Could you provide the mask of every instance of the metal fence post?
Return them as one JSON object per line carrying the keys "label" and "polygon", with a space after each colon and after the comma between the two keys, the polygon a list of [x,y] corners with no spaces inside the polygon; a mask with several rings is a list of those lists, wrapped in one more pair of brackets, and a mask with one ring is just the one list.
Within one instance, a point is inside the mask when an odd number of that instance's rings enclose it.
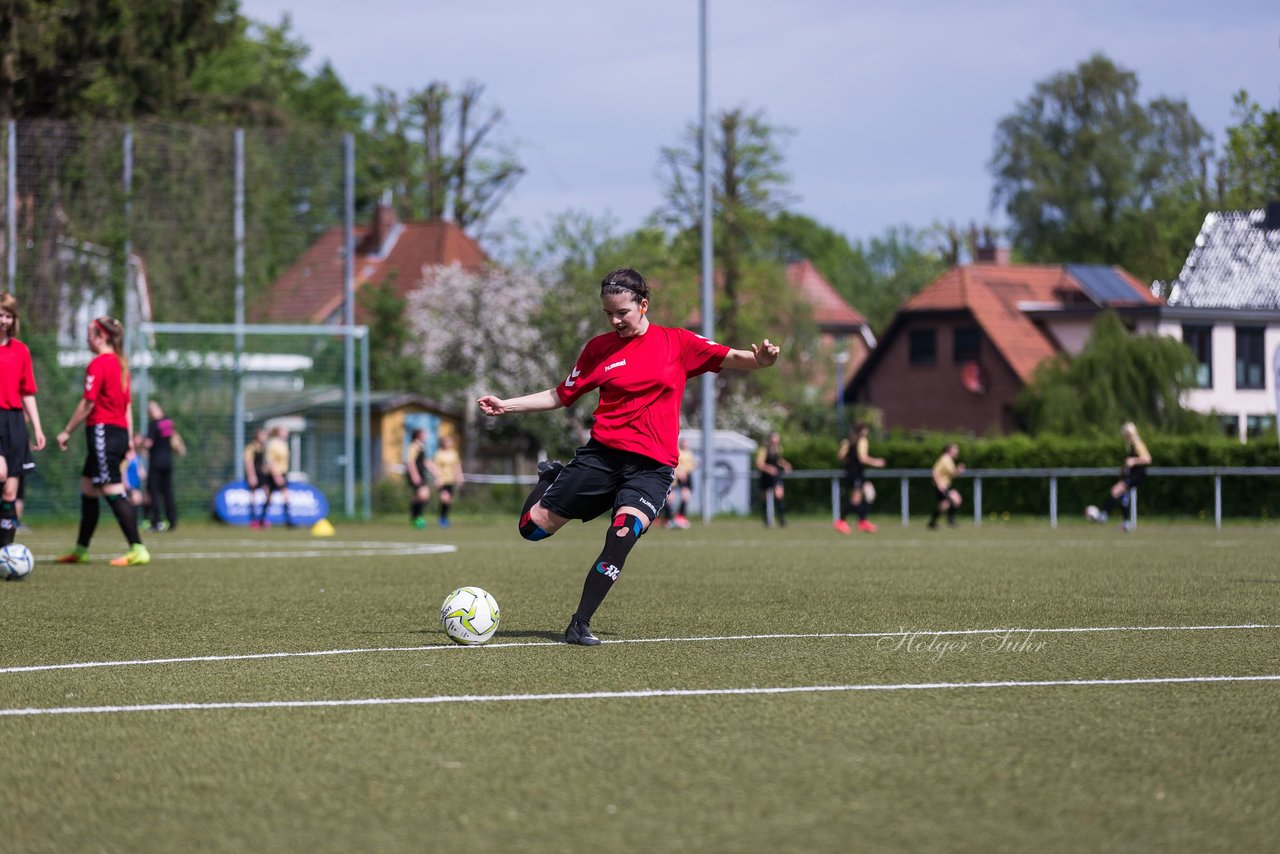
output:
{"label": "metal fence post", "polygon": [[900,479],[901,513],[901,523],[903,527],[907,527],[909,523],[909,495],[908,478],[903,475]]}
{"label": "metal fence post", "polygon": [[839,519],[840,509],[840,481],[839,477],[833,477],[831,481],[832,510],[833,516],[833,522]]}
{"label": "metal fence post", "polygon": [[1138,492],[1137,486],[1130,489],[1130,495],[1128,519],[1129,523],[1131,529],[1136,528]]}
{"label": "metal fence post", "polygon": [[975,527],[981,527],[982,505],[982,477],[974,477],[974,523]]}
{"label": "metal fence post", "polygon": [[766,525],[771,527],[774,523],[774,493],[773,488],[765,491],[765,513]]}
{"label": "metal fence post", "polygon": [[1220,530],[1222,525],[1222,507],[1221,484],[1221,475],[1214,474],[1214,510],[1215,528]]}
{"label": "metal fence post", "polygon": [[1052,475],[1049,479],[1050,494],[1049,498],[1050,518],[1050,524],[1051,528],[1056,529],[1057,525],[1058,507],[1058,500],[1057,477]]}

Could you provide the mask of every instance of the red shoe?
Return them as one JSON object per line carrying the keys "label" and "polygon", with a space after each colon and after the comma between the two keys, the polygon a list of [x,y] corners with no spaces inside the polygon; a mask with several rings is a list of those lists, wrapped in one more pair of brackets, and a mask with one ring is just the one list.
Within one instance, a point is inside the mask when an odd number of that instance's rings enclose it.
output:
{"label": "red shoe", "polygon": [[260,522],[256,519],[252,519],[249,524],[250,529],[256,529],[260,528]]}
{"label": "red shoe", "polygon": [[847,535],[851,533],[851,528],[847,521],[842,519],[839,519],[833,522],[833,528],[840,533]]}
{"label": "red shoe", "polygon": [[874,533],[877,531],[877,527],[872,523],[867,520],[861,520],[858,524],[858,531],[866,533]]}

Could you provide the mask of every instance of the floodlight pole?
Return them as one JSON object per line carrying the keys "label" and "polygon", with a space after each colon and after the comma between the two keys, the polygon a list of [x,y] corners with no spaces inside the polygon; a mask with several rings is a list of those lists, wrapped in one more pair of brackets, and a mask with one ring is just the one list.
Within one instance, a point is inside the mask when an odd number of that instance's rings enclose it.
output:
{"label": "floodlight pole", "polygon": [[[710,178],[710,129],[708,119],[708,99],[707,0],[700,0],[699,7],[700,35],[699,51],[700,59],[701,182],[702,198],[701,252],[701,291],[702,335],[709,340],[714,340],[714,291],[712,245],[712,198]],[[715,489],[715,414],[716,392],[715,373],[704,373],[701,382],[702,406],[702,494],[701,507],[703,524],[708,524],[712,518]]]}
{"label": "floodlight pole", "polygon": [[344,323],[347,329],[344,340],[344,511],[349,518],[355,516],[355,469],[356,457],[354,433],[355,429],[355,349],[354,224],[355,186],[354,182],[355,152],[354,135],[349,133],[343,136],[344,154],[344,253],[343,273],[344,287]]}
{"label": "floodlight pole", "polygon": [[244,385],[245,305],[245,137],[243,128],[236,128],[234,135],[234,208],[233,212],[235,296],[234,301],[234,356],[234,422],[233,426],[234,448],[237,452],[246,446],[245,403]]}

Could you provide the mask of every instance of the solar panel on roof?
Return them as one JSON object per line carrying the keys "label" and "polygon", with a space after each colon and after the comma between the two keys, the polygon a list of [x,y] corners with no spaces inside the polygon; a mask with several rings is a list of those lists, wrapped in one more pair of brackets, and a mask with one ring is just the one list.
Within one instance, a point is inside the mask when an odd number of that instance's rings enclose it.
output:
{"label": "solar panel on roof", "polygon": [[1066,268],[1068,273],[1084,290],[1093,301],[1101,305],[1116,301],[1135,302],[1140,300],[1140,296],[1136,294],[1131,285],[1109,266],[1097,265],[1069,264]]}

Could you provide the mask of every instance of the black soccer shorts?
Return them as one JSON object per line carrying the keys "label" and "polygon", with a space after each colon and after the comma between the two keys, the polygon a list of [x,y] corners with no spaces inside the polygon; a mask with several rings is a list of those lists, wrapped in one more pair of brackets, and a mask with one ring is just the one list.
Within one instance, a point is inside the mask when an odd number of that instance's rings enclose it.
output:
{"label": "black soccer shorts", "polygon": [[586,522],[612,510],[627,506],[639,508],[652,520],[660,514],[665,503],[668,490],[674,479],[674,468],[639,454],[612,449],[593,439],[576,451],[574,459],[566,466],[542,497],[541,502],[545,508],[561,516]]}

